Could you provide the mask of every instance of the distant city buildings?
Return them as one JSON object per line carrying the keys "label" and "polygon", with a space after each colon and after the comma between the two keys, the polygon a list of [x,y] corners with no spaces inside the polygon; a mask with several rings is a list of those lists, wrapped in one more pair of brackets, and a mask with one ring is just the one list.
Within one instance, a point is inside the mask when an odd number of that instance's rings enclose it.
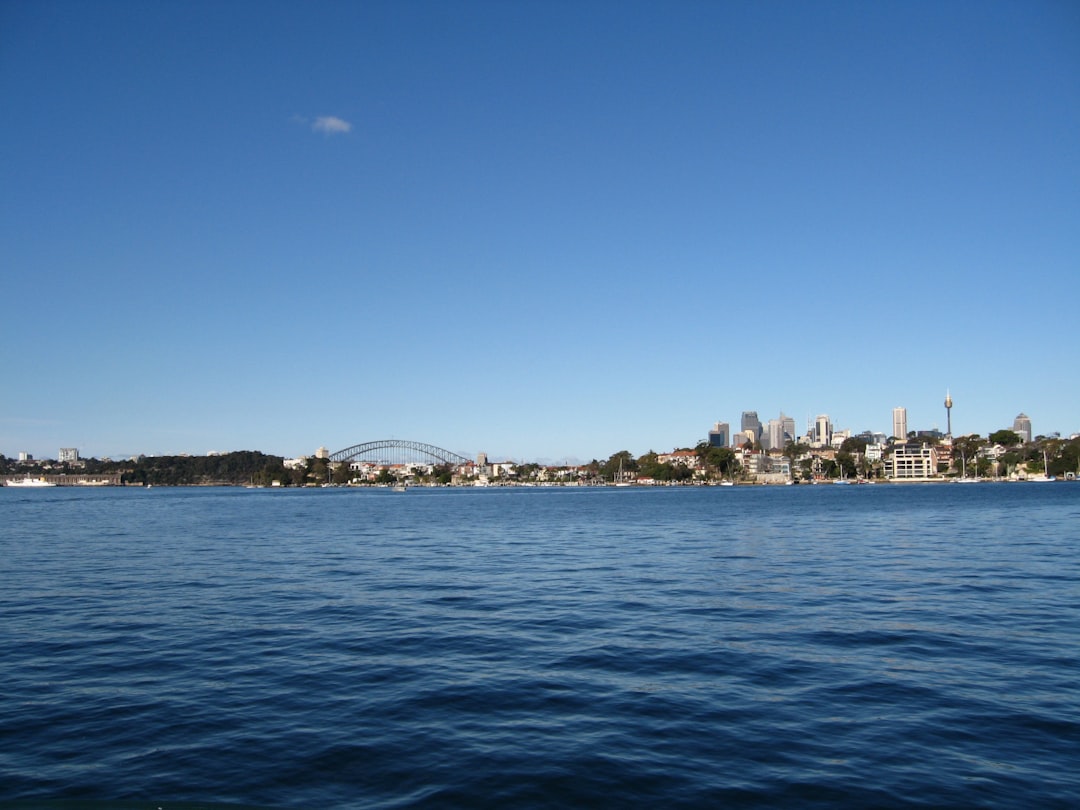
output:
{"label": "distant city buildings", "polygon": [[1032,426],[1030,418],[1022,412],[1014,419],[1013,427],[1013,431],[1018,434],[1025,443],[1032,442]]}
{"label": "distant city buildings", "polygon": [[819,446],[829,446],[832,438],[833,426],[827,414],[821,414],[816,417],[813,430],[813,442]]}
{"label": "distant city buildings", "polygon": [[709,432],[708,439],[708,444],[713,447],[728,447],[731,441],[730,426],[727,422],[716,422],[713,429]]}
{"label": "distant city buildings", "polygon": [[77,448],[60,448],[58,457],[58,461],[62,463],[67,462],[77,462],[79,459],[79,453]]}
{"label": "distant city buildings", "polygon": [[901,440],[906,440],[908,432],[907,423],[907,415],[906,408],[902,407],[895,407],[892,412],[892,436]]}
{"label": "distant city buildings", "polygon": [[768,450],[775,449],[782,449],[785,445],[785,439],[782,420],[778,419],[771,419],[767,424],[766,429],[763,435],[762,445],[764,449]]}
{"label": "distant city buildings", "polygon": [[741,419],[741,430],[744,434],[748,431],[752,431],[753,437],[753,441],[760,441],[762,434],[762,424],[759,419],[756,411],[743,411]]}

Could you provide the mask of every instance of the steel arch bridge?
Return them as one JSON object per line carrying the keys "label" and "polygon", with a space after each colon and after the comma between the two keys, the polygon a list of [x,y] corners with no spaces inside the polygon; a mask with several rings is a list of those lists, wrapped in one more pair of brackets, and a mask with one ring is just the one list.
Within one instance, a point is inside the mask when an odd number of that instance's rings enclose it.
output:
{"label": "steel arch bridge", "polygon": [[334,452],[329,456],[329,460],[343,462],[362,461],[374,464],[401,465],[413,463],[458,465],[470,463],[470,459],[436,446],[420,442],[390,439],[374,441],[356,445]]}

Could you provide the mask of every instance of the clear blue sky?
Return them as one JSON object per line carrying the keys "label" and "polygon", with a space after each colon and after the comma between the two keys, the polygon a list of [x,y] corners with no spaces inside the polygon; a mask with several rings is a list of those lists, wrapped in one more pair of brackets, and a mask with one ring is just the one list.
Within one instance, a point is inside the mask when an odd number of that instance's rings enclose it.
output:
{"label": "clear blue sky", "polygon": [[910,429],[944,427],[943,395],[952,391],[954,433],[989,432],[1027,412],[1037,433],[1080,431],[1080,5],[1074,2],[261,2],[63,2],[7,0],[0,10],[0,453],[54,457],[62,445],[94,456],[252,449],[294,456],[381,438],[414,439],[470,454],[556,460],[693,446],[717,420],[737,424],[743,409],[769,417],[829,414],[838,427],[890,431],[892,407],[906,406]]}

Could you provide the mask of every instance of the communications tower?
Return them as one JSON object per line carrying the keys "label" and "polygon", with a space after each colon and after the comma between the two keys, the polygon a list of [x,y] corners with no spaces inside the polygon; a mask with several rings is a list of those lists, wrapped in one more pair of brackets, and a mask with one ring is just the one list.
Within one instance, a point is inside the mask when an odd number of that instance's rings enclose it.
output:
{"label": "communications tower", "polygon": [[951,437],[952,436],[951,427],[951,410],[953,403],[948,388],[944,403],[947,413],[947,435]]}

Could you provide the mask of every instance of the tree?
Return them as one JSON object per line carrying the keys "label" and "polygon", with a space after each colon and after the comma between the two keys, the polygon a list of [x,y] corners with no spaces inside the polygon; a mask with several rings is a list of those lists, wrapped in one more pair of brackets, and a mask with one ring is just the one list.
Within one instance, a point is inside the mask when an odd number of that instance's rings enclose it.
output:
{"label": "tree", "polygon": [[615,453],[601,466],[600,471],[603,477],[608,480],[613,480],[621,469],[624,474],[637,471],[638,466],[636,461],[629,451],[623,450]]}
{"label": "tree", "polygon": [[707,468],[723,478],[732,478],[736,475],[739,466],[737,454],[731,448],[713,446],[706,452],[704,460]]}
{"label": "tree", "polygon": [[836,462],[838,470],[838,477],[845,478],[856,473],[856,458],[852,453],[840,451],[836,456]]}
{"label": "tree", "polygon": [[808,445],[796,442],[794,440],[787,443],[782,454],[786,457],[793,463],[799,458],[807,454],[810,449]]}
{"label": "tree", "polygon": [[865,453],[868,443],[865,439],[857,437],[849,437],[844,440],[840,446],[839,451],[852,455]]}
{"label": "tree", "polygon": [[1022,437],[1013,430],[1003,429],[994,432],[989,435],[989,441],[994,444],[998,444],[1007,447],[1012,447],[1022,444]]}

